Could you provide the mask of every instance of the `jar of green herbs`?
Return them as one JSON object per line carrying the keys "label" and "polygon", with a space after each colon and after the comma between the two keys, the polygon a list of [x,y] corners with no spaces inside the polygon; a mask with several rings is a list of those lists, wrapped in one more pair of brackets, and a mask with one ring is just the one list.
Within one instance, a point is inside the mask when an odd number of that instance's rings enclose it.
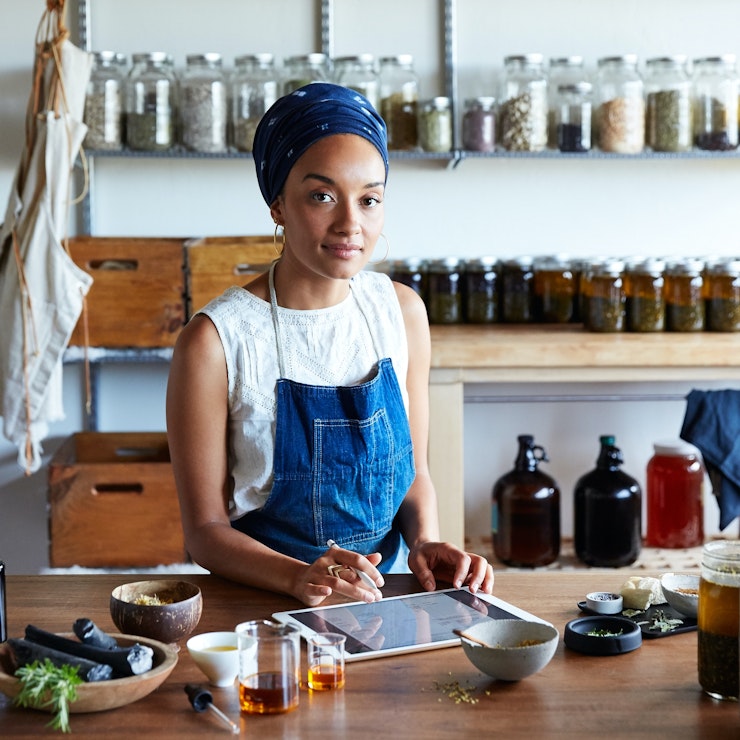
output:
{"label": "jar of green herbs", "polygon": [[646,109],[646,145],[656,152],[684,152],[692,149],[692,83],[687,67],[688,61],[684,55],[675,55],[655,58],[646,60],[645,79]]}
{"label": "jar of green herbs", "polygon": [[428,265],[428,294],[427,307],[430,323],[437,324],[455,324],[463,322],[463,304],[462,285],[463,261],[456,257],[445,257],[431,260]]}
{"label": "jar of green herbs", "polygon": [[532,256],[524,255],[503,260],[500,267],[501,283],[501,321],[508,323],[530,323],[534,321],[534,260]]}
{"label": "jar of green herbs", "polygon": [[591,263],[588,268],[582,280],[583,310],[583,318],[584,326],[587,330],[595,332],[620,332],[624,330],[626,313],[626,301],[623,276],[625,265],[623,260],[608,258]]}
{"label": "jar of green herbs", "polygon": [[626,302],[626,329],[631,332],[656,332],[663,331],[665,327],[664,272],[665,266],[665,260],[658,258],[639,258],[626,261],[624,284]]}
{"label": "jar of green herbs", "polygon": [[665,294],[666,330],[677,332],[691,332],[702,331],[705,325],[704,278],[704,260],[692,258],[678,258],[669,261],[666,266],[665,273]]}
{"label": "jar of green herbs", "polygon": [[706,265],[704,278],[705,282],[705,308],[706,330],[720,332],[735,332],[740,331],[740,259],[729,257],[715,260]]}
{"label": "jar of green herbs", "polygon": [[464,304],[464,317],[466,322],[474,324],[488,324],[498,322],[499,314],[499,285],[498,262],[497,258],[489,256],[465,260],[463,284]]}

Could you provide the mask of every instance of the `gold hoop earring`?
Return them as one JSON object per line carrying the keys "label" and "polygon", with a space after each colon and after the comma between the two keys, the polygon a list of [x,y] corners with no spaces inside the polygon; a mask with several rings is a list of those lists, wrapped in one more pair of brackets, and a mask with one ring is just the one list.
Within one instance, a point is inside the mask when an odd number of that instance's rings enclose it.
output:
{"label": "gold hoop earring", "polygon": [[283,226],[282,235],[281,249],[278,249],[277,240],[278,229],[282,226],[276,222],[274,231],[273,240],[273,247],[275,252],[278,256],[282,256],[282,251],[285,246],[285,231]]}
{"label": "gold hoop earring", "polygon": [[381,232],[379,236],[383,238],[385,242],[386,246],[385,252],[382,258],[378,260],[370,260],[368,264],[378,264],[384,262],[388,258],[390,250],[390,246],[389,241],[385,234]]}

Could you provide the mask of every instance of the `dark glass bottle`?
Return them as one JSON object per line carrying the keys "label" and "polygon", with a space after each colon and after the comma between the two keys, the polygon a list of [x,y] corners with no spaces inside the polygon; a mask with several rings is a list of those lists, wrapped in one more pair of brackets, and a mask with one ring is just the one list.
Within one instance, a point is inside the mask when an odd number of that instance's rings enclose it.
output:
{"label": "dark glass bottle", "polygon": [[534,445],[534,438],[530,435],[519,435],[518,439],[519,449],[514,468],[496,481],[492,494],[492,535],[494,551],[498,559],[508,565],[516,567],[535,567],[548,565],[557,559],[560,549],[560,491],[554,479],[538,469],[539,462],[548,461],[544,448]]}
{"label": "dark glass bottle", "polygon": [[623,460],[621,450],[616,446],[614,436],[600,436],[601,448],[595,469],[585,474],[577,481],[574,493],[574,533],[576,556],[586,564],[599,567],[619,567],[632,564],[640,554],[641,544],[641,489],[636,480],[620,470]]}

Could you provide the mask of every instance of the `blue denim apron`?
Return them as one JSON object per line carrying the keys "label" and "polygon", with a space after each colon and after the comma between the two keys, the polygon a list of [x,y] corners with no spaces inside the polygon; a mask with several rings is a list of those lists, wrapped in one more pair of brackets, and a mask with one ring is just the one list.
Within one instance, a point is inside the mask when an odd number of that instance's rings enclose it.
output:
{"label": "blue denim apron", "polygon": [[[370,380],[355,386],[319,386],[304,384],[285,378],[281,334],[273,278],[273,267],[270,271],[270,294],[281,378],[277,382],[277,408],[272,490],[264,506],[235,521],[233,526],[275,550],[306,562],[312,562],[325,552],[330,537],[341,547],[365,554],[379,552],[384,556],[378,570],[388,572],[397,555],[405,546],[394,518],[415,476],[410,429],[398,381],[390,358],[379,359],[376,371]],[[367,317],[360,300],[352,293],[366,321]],[[368,322],[376,352],[379,356],[372,328]]]}

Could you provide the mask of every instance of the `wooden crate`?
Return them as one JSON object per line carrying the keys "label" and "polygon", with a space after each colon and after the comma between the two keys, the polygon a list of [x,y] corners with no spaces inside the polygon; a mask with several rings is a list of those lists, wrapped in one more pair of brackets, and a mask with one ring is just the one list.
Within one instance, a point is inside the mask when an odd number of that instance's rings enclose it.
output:
{"label": "wooden crate", "polygon": [[[137,238],[80,236],[70,239],[69,245],[72,258],[82,269],[92,275],[94,281],[87,298],[87,317],[89,332],[89,346],[112,347],[172,347],[185,320],[183,253],[184,240],[175,238]],[[84,346],[83,317],[81,317],[71,337],[70,344]]]}
{"label": "wooden crate", "polygon": [[153,432],[103,433],[82,431],[67,438],[51,460],[48,473],[50,513],[50,566],[55,567],[83,566],[88,567],[148,567],[187,561],[178,502],[165,433]]}
{"label": "wooden crate", "polygon": [[186,260],[186,281],[188,297],[188,319],[209,301],[233,285],[244,285],[266,270],[277,255],[274,248],[273,235],[267,236],[211,237],[187,241],[185,246]]}

